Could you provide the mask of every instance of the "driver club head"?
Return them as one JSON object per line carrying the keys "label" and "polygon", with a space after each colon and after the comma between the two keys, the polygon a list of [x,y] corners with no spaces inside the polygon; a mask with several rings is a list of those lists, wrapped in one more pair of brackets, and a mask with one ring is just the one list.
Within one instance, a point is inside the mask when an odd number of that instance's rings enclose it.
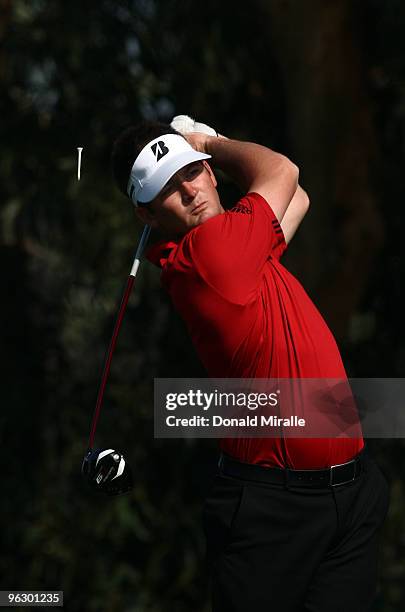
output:
{"label": "driver club head", "polygon": [[92,487],[110,496],[122,494],[131,490],[133,486],[133,481],[131,469],[122,454],[116,450],[109,448],[107,449],[89,449],[83,460],[82,467],[82,474],[87,483]]}

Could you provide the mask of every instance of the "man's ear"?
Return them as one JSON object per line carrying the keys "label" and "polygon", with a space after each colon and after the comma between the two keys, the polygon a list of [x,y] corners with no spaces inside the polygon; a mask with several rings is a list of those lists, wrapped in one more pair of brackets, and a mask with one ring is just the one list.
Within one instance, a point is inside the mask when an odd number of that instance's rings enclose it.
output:
{"label": "man's ear", "polygon": [[135,207],[135,213],[142,223],[151,226],[152,228],[156,228],[156,222],[153,211],[148,207],[146,206],[142,206],[140,207]]}
{"label": "man's ear", "polygon": [[217,181],[214,173],[210,166],[206,160],[203,160],[203,163],[208,172],[213,183],[214,187],[217,187]]}

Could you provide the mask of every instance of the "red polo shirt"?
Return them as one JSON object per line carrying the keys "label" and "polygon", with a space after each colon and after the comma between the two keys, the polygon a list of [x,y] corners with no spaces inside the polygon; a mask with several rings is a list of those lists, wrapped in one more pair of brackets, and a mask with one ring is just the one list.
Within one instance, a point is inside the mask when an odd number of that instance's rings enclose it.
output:
{"label": "red polo shirt", "polygon": [[[162,268],[162,283],[169,293],[177,310],[184,320],[197,351],[210,377],[225,378],[347,378],[335,339],[318,311],[299,282],[279,261],[286,248],[283,232],[269,204],[259,194],[250,193],[239,201],[234,208],[208,220],[190,231],[179,241],[162,242],[149,249],[147,257]],[[221,450],[242,461],[270,466],[303,469],[319,468],[347,461],[359,452],[364,445],[359,428],[359,438],[319,439],[279,438],[238,438],[221,440]]]}

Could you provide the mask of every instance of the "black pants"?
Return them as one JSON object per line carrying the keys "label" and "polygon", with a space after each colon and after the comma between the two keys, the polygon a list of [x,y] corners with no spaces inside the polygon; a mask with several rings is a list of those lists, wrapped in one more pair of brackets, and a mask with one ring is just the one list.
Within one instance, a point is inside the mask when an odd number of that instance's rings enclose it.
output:
{"label": "black pants", "polygon": [[332,488],[313,489],[264,484],[218,475],[204,506],[204,527],[207,538],[207,551],[212,573],[212,590],[213,612],[363,612],[370,611],[376,593],[379,534],[388,510],[389,496],[387,481],[373,460],[366,454],[364,472],[353,482]]}

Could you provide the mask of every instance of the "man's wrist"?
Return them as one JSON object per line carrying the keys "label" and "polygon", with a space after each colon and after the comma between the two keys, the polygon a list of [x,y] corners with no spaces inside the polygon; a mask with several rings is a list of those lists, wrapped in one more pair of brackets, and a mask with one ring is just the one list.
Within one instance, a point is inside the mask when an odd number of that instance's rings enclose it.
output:
{"label": "man's wrist", "polygon": [[209,135],[206,135],[205,144],[204,142],[205,153],[212,156],[214,159],[215,155],[215,144],[218,139],[218,137]]}
{"label": "man's wrist", "polygon": [[233,155],[232,148],[233,150],[232,143],[236,144],[238,142],[227,137],[219,135],[217,136],[207,136],[204,145],[205,153],[212,156],[212,160],[209,160],[212,164],[222,170],[222,165],[227,163],[232,160]]}

